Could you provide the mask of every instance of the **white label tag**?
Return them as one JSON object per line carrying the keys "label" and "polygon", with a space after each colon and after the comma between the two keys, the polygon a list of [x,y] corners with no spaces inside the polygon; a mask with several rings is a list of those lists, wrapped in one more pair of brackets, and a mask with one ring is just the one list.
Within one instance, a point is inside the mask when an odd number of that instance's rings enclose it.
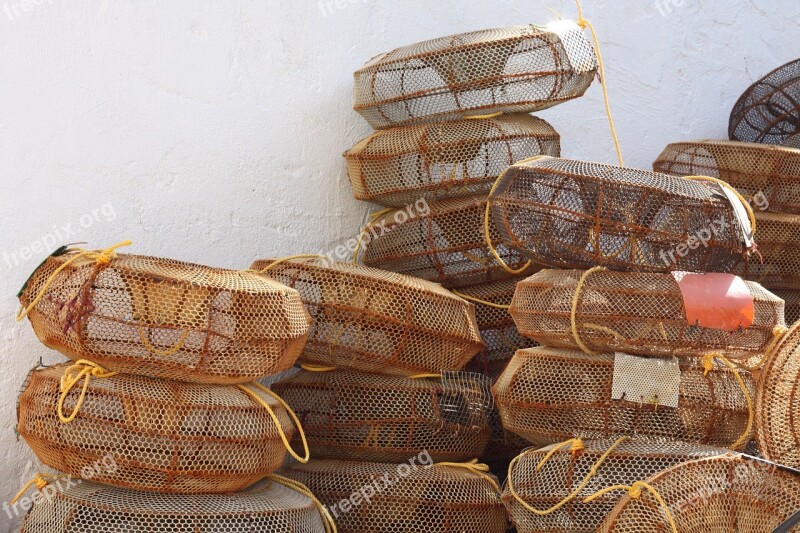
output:
{"label": "white label tag", "polygon": [[624,399],[628,401],[639,403],[650,403],[659,407],[663,406],[677,408],[679,400],[680,380],[681,375],[678,358],[647,358],[634,356],[622,353],[615,353],[615,360],[612,387],[612,399],[617,400]]}

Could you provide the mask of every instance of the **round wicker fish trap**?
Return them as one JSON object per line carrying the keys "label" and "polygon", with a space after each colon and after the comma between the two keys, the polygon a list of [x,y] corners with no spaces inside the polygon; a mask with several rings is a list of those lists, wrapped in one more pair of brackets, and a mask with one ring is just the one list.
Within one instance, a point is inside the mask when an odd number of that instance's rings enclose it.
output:
{"label": "round wicker fish trap", "polygon": [[475,321],[474,306],[435,284],[394,273],[346,263],[334,263],[317,257],[279,261],[268,260],[256,261],[252,268],[297,290],[312,318],[312,325],[307,345],[300,359],[304,363],[353,368],[358,370],[405,375],[461,369],[483,346]]}
{"label": "round wicker fish trap", "polygon": [[[623,495],[598,531],[612,533],[636,533],[655,531],[672,531],[669,518],[671,517],[678,532],[728,533],[737,532],[771,532],[800,508],[800,476],[796,473],[769,463],[738,454],[728,453],[720,456],[696,459],[674,466],[649,478],[646,482],[652,490],[642,488],[636,499],[628,493]],[[663,499],[667,509],[656,499],[656,493]]]}
{"label": "round wicker fish trap", "polygon": [[[698,360],[679,359],[675,382],[677,401],[672,405],[667,405],[667,398],[622,396],[616,399],[614,393],[617,383],[649,384],[662,370],[651,367],[637,375],[635,370],[616,365],[614,354],[591,355],[576,351],[540,347],[519,351],[494,386],[495,402],[501,414],[505,428],[527,438],[534,446],[543,446],[575,437],[595,439],[629,435],[675,439],[687,442],[725,447],[744,447],[752,432],[749,422],[750,406],[735,372],[716,360],[707,375]],[[755,381],[747,370],[737,370],[751,398],[755,395]]]}
{"label": "round wicker fish trap", "polygon": [[422,379],[362,373],[349,370],[337,370],[328,372],[303,371],[271,386],[292,408],[301,419],[313,458],[346,459],[393,463],[399,463],[425,449],[435,461],[462,461],[481,456],[489,440],[488,407],[491,397],[488,387],[465,376],[461,383],[450,383],[445,379]]}
{"label": "round wicker fish trap", "polygon": [[[51,498],[40,499],[29,512],[22,527],[23,533],[221,533],[283,532],[326,533],[320,513],[312,500],[304,495],[273,481],[266,481],[242,493],[206,495],[182,495],[149,493],[113,487],[90,482],[83,482],[72,487],[54,491]],[[51,486],[58,487],[55,481]]]}
{"label": "round wicker fish trap", "polygon": [[[748,223],[737,218],[732,201],[726,197],[720,185],[634,169],[558,158],[543,157],[513,165],[508,169],[489,198],[493,224],[498,229],[504,243],[521,251],[539,264],[562,268],[589,268],[598,265],[617,270],[664,272],[676,270],[707,272],[718,271],[726,272],[740,263],[751,250]],[[701,241],[706,245],[690,247],[693,243]]]}
{"label": "round wicker fish trap", "polygon": [[[280,467],[287,453],[277,426],[267,409],[256,400],[254,395],[270,406],[289,440],[295,431],[288,412],[272,398],[251,385],[236,386],[195,384],[122,374],[104,378],[86,376],[64,395],[63,410],[58,407],[62,395],[60,382],[68,365],[58,365],[33,372],[19,399],[18,414],[18,431],[45,465],[80,478],[83,469],[105,461],[112,463],[113,467],[101,468],[92,479],[98,482],[137,490],[192,494],[232,492],[251,485]],[[75,419],[63,422],[59,414],[75,413]],[[85,399],[80,403],[84,382],[86,386]]]}
{"label": "round wicker fish trap", "polygon": [[[619,499],[620,493],[605,494],[588,502],[583,501],[602,489],[618,485],[629,485],[648,478],[667,468],[688,460],[722,455],[725,451],[711,447],[682,443],[637,438],[630,440],[605,439],[565,443],[536,450],[530,448],[512,463],[502,497],[508,511],[519,533],[547,532],[552,533],[594,533]],[[541,514],[534,513],[525,506],[538,510]],[[638,532],[657,530],[642,529]]]}
{"label": "round wicker fish trap", "polygon": [[785,325],[783,301],[756,283],[744,282],[753,300],[753,316],[751,326],[739,330],[729,331],[698,325],[688,319],[683,295],[675,274],[569,270],[543,270],[518,283],[511,311],[520,333],[551,347],[580,348],[574,333],[590,351],[605,352],[617,351],[644,356],[700,356],[713,351],[721,351],[727,358],[739,360],[762,356],[775,342],[775,331]]}
{"label": "round wicker fish trap", "polygon": [[506,168],[516,162],[540,154],[554,156],[560,156],[560,136],[548,123],[541,119],[525,114],[513,114],[484,119],[467,119],[380,130],[365,138],[344,154],[347,164],[350,181],[357,199],[372,201],[386,206],[401,207],[414,203],[422,198],[431,201],[477,194],[487,194],[499,174]]}
{"label": "round wicker fish trap", "polygon": [[[339,533],[446,533],[461,532],[504,533],[507,525],[507,517],[494,482],[465,468],[420,463],[419,456],[414,456],[415,463],[389,464],[331,460],[312,461],[305,465],[292,466],[285,471],[285,475],[306,485],[329,510],[337,525]],[[342,507],[342,500],[358,501],[358,505]]]}
{"label": "round wicker fish trap", "polygon": [[783,144],[786,139],[800,133],[800,60],[795,60],[776,69],[747,89],[734,106],[729,123],[729,136],[732,140],[773,144]]}
{"label": "round wicker fish trap", "polygon": [[722,179],[731,185],[752,202],[757,209],[788,213],[800,213],[800,150],[788,147],[772,146],[761,144],[713,140],[669,144],[653,164],[655,172],[681,176],[694,175],[709,176]]}
{"label": "round wicker fish trap", "polygon": [[373,58],[355,73],[355,108],[375,129],[440,120],[449,120],[467,115],[522,112],[527,113],[546,108],[583,95],[596,75],[597,64],[594,49],[581,28],[575,22],[559,21],[545,27],[525,25],[479,31],[439,38],[396,49]]}
{"label": "round wicker fish trap", "polygon": [[759,256],[746,263],[741,264],[733,271],[737,274],[746,279],[758,282],[770,289],[800,289],[800,215],[795,215],[756,211],[755,215],[758,222],[756,232]]}
{"label": "round wicker fish trap", "polygon": [[793,324],[799,320],[800,320],[800,289],[776,289],[771,291],[777,296],[785,301],[785,318],[787,324]]}
{"label": "round wicker fish trap", "polygon": [[28,314],[34,331],[42,342],[74,359],[88,359],[110,370],[133,374],[204,383],[243,383],[290,368],[301,352],[306,341],[309,320],[296,291],[252,273],[219,269],[159,258],[120,254],[106,264],[70,252],[63,255],[50,257],[34,273],[19,297],[23,305],[28,307],[39,294],[43,296]]}
{"label": "round wicker fish trap", "polygon": [[[367,238],[373,232],[378,236],[367,240],[363,260],[366,265],[429,280],[450,287],[460,287],[513,277],[493,257],[486,242],[483,228],[487,197],[478,195],[429,203],[429,214],[409,219],[404,209],[393,211],[376,220],[371,229],[367,230]],[[513,270],[525,266],[526,259],[517,251],[499,243],[495,246],[499,255]],[[493,227],[489,235],[494,244],[501,237]]]}

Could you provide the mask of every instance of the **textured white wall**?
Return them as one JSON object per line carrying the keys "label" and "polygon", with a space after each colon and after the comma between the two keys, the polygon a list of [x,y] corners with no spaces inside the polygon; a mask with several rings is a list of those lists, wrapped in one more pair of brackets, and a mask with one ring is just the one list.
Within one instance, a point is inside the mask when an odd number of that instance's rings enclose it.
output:
{"label": "textured white wall", "polygon": [[[61,359],[38,343],[28,323],[14,323],[17,289],[48,250],[63,242],[89,241],[94,247],[131,238],[131,253],[155,254],[223,267],[244,268],[255,257],[330,250],[354,234],[370,208],[352,199],[340,154],[371,130],[351,108],[352,72],[370,57],[397,46],[463,31],[554,19],[547,6],[573,18],[576,12],[571,0],[293,0],[174,0],[168,1],[0,0],[0,274],[0,458],[0,504],[37,470],[37,461],[14,433],[16,396],[27,371],[42,357],[47,364]],[[628,165],[647,168],[666,143],[683,139],[725,136],[729,108],[750,81],[796,56],[800,6],[795,0],[658,0],[600,0],[585,0],[586,16],[595,23],[603,43],[613,107]],[[584,98],[541,113],[561,132],[564,156],[615,162],[597,83]],[[17,530],[0,510],[0,532]]]}

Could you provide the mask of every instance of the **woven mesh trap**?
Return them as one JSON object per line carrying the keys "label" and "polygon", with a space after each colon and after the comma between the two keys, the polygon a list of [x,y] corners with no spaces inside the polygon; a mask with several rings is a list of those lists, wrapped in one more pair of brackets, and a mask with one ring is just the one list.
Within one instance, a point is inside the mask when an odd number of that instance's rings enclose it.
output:
{"label": "woven mesh trap", "polygon": [[[664,500],[678,532],[728,533],[733,532],[769,533],[800,508],[800,476],[777,466],[738,454],[729,453],[719,456],[692,460],[672,467],[650,478],[646,481]],[[628,494],[624,494],[598,531],[605,533],[636,533],[655,531],[671,531],[666,512],[650,490],[643,490],[637,500]],[[790,531],[799,531],[796,527]]]}
{"label": "woven mesh trap", "polygon": [[422,450],[427,450],[435,461],[461,461],[473,459],[481,455],[489,439],[488,415],[491,399],[488,383],[483,384],[466,374],[460,379],[422,379],[361,373],[349,370],[338,370],[327,372],[302,372],[271,386],[300,417],[313,458],[347,459],[393,463],[401,463]]}
{"label": "woven mesh trap", "polygon": [[[598,265],[618,270],[661,272],[676,270],[705,272],[728,271],[750,254],[752,244],[746,242],[747,222],[740,222],[731,203],[720,185],[634,169],[556,158],[544,157],[510,166],[490,198],[493,224],[497,227],[504,243],[515,247],[540,264],[559,268],[588,268]],[[698,246],[681,255],[677,246],[704,239],[706,246]]]}
{"label": "woven mesh trap", "polygon": [[560,21],[545,27],[526,25],[479,31],[439,38],[396,49],[373,58],[355,73],[355,108],[376,130],[395,125],[415,124],[435,120],[449,120],[462,116],[497,112],[514,113],[540,110],[583,95],[596,75],[597,63],[593,47],[579,26],[573,22]]}
{"label": "woven mesh trap", "polygon": [[[414,466],[409,466],[410,461],[401,465],[330,460],[320,460],[288,468],[283,474],[304,484],[326,505],[333,516],[340,533],[447,533],[460,532],[505,533],[507,522],[505,510],[495,488],[489,480],[467,469],[449,466],[421,466],[418,460]],[[340,501],[351,498],[352,493],[364,495],[360,504],[346,511],[342,509]]]}
{"label": "woven mesh trap", "polygon": [[312,318],[312,326],[308,342],[300,360],[306,363],[355,368],[359,370],[406,375],[460,369],[483,347],[474,317],[474,306],[432,283],[395,273],[344,263],[334,263],[320,258],[304,258],[272,263],[272,260],[256,261],[251,268],[264,271],[265,275],[296,289]]}
{"label": "woven mesh trap", "polygon": [[[729,447],[749,440],[747,399],[734,373],[720,362],[715,361],[713,369],[704,376],[704,366],[697,360],[679,359],[679,373],[677,381],[677,408],[665,404],[666,400],[650,397],[624,397],[613,400],[615,358],[613,354],[588,355],[582,352],[549,348],[534,348],[519,351],[494,386],[495,402],[501,414],[505,428],[526,438],[535,446],[543,446],[575,437],[595,439],[629,435],[670,438],[692,443]],[[739,370],[750,396],[754,396],[755,383],[751,373]],[[652,374],[625,376],[644,384],[654,379]]]}
{"label": "woven mesh trap", "polygon": [[[446,287],[460,287],[502,279],[507,279],[512,276],[491,255],[483,231],[486,196],[471,196],[429,203],[430,214],[409,219],[397,215],[406,211],[402,209],[391,212],[376,220],[372,230],[378,235],[367,242],[363,258],[364,264],[440,283]],[[524,266],[526,259],[519,252],[499,243],[496,247],[499,255],[511,268],[517,269]],[[494,243],[499,239],[499,234],[493,227],[489,235]]]}
{"label": "woven mesh trap", "polygon": [[[502,498],[519,533],[547,532],[552,533],[594,533],[620,498],[619,492],[602,495],[586,504],[584,500],[599,490],[616,485],[629,485],[647,478],[667,468],[691,459],[717,456],[726,452],[710,447],[674,442],[662,442],[639,438],[617,443],[612,439],[606,439],[582,442],[583,450],[572,450],[570,446],[551,446],[538,450],[528,449],[510,467],[510,481],[506,482]],[[525,507],[520,500],[528,506],[541,511],[547,511],[564,501],[561,507],[544,514],[536,514]],[[595,475],[589,469],[598,464]],[[656,530],[641,529],[638,533]],[[609,451],[605,459],[600,458]]]}
{"label": "woven mesh trap", "polygon": [[787,139],[800,133],[800,60],[795,60],[776,69],[747,89],[734,106],[729,122],[729,137],[733,140],[771,144],[783,144]]}
{"label": "woven mesh trap", "polygon": [[[55,491],[51,500],[43,499],[31,509],[22,527],[23,533],[250,533],[257,531],[281,533],[285,532],[326,533],[318,510],[311,499],[276,482],[266,481],[241,493],[197,496],[148,493],[112,487],[90,482],[82,482],[76,486]],[[55,481],[51,486],[57,488]]]}
{"label": "woven mesh trap", "polygon": [[429,201],[478,194],[487,194],[499,174],[512,163],[540,154],[554,156],[560,156],[560,136],[546,121],[526,114],[514,114],[485,119],[468,119],[381,130],[364,139],[344,154],[347,161],[349,178],[357,199],[372,201],[386,206],[403,207],[424,198]]}
{"label": "woven mesh trap", "polygon": [[[74,359],[89,359],[108,369],[133,374],[205,383],[243,383],[290,368],[302,351],[308,331],[308,319],[297,291],[251,273],[218,269],[165,259],[121,254],[106,265],[72,253],[48,258],[32,276],[19,300],[27,307],[43,290],[43,297],[28,314],[34,331],[42,342]],[[54,281],[47,287],[48,278],[55,274]]]}
{"label": "woven mesh trap", "polygon": [[[673,274],[570,270],[543,270],[518,283],[511,310],[520,333],[549,346],[568,348],[579,348],[574,332],[589,350],[601,352],[621,352],[646,356],[697,356],[718,350],[731,359],[744,359],[763,355],[774,342],[774,328],[785,325],[783,301],[756,283],[745,282],[753,299],[754,315],[752,325],[739,331],[727,331],[697,325],[689,322],[681,290]],[[573,329],[572,311],[577,290],[578,295]]]}
{"label": "woven mesh trap", "polygon": [[785,318],[787,324],[793,324],[799,320],[800,320],[800,289],[776,289],[771,291],[778,297],[785,301]]}
{"label": "woven mesh trap", "polygon": [[760,256],[738,266],[734,272],[745,279],[755,281],[770,289],[800,289],[800,215],[795,215],[756,211],[755,215],[757,220],[756,239],[758,243],[758,252]]}
{"label": "woven mesh trap", "polygon": [[[82,469],[111,457],[116,467],[101,469],[92,480],[121,487],[169,493],[219,493],[239,490],[256,482],[280,467],[286,454],[277,426],[266,409],[249,393],[235,386],[196,384],[127,375],[99,378],[86,377],[87,387],[84,402],[80,404],[82,380],[65,395],[63,414],[78,413],[72,422],[62,422],[59,415],[60,381],[68,365],[58,365],[33,372],[19,400],[18,415],[18,431],[45,465],[80,478]],[[288,439],[295,431],[289,415],[275,400],[251,386],[242,385],[270,405]]]}

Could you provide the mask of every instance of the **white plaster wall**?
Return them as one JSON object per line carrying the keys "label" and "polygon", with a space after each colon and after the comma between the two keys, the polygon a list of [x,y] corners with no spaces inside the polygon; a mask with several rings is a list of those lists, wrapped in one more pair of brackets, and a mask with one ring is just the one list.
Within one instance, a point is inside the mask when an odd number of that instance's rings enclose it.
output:
{"label": "white plaster wall", "polygon": [[[130,0],[0,0],[0,365],[0,502],[5,501],[37,470],[37,461],[14,433],[16,395],[27,371],[41,358],[48,364],[61,358],[39,344],[27,322],[14,323],[15,292],[48,250],[64,242],[53,227],[69,226],[77,232],[65,239],[99,246],[129,238],[136,242],[129,252],[161,255],[223,267],[244,268],[256,257],[329,250],[354,235],[371,207],[353,200],[340,154],[371,130],[351,108],[352,72],[370,57],[397,46],[462,31],[554,19],[547,6],[572,19],[576,13],[571,0],[324,0],[326,11],[314,0]],[[724,136],[731,106],[750,81],[798,55],[799,4],[794,0],[661,0],[661,9],[651,0],[585,0],[585,15],[595,23],[603,43],[613,107],[628,165],[647,168],[666,143],[686,139]],[[583,99],[540,113],[561,132],[564,156],[615,162],[597,83]],[[0,510],[0,533],[17,529]]]}

